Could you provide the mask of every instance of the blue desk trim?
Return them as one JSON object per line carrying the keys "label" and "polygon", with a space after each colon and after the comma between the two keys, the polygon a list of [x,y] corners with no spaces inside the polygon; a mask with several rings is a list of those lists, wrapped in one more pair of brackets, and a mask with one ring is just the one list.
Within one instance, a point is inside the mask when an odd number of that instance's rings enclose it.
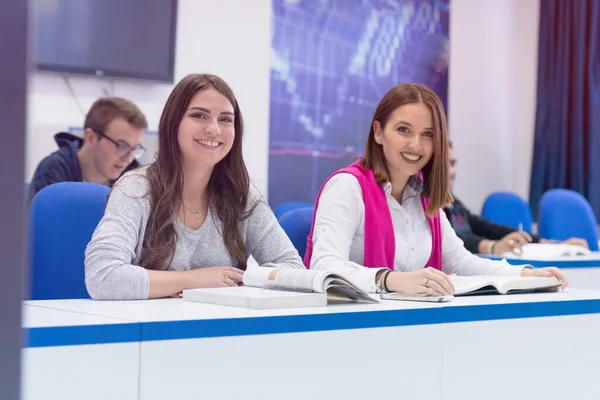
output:
{"label": "blue desk trim", "polygon": [[[600,260],[581,260],[577,261],[571,260],[551,260],[553,261],[544,260],[509,259],[508,258],[504,260],[506,260],[509,264],[514,265],[518,265],[529,264],[536,268],[540,268],[553,266],[561,269],[584,268],[600,268]],[[493,256],[480,255],[482,257],[494,260],[502,260],[505,258]]]}
{"label": "blue desk trim", "polygon": [[24,339],[25,347],[31,348],[38,347],[49,347],[99,344],[139,342],[141,339],[141,331],[139,323],[126,323],[122,324],[86,325],[51,327],[24,328],[25,339]]}
{"label": "blue desk trim", "polygon": [[414,325],[433,324],[438,323],[442,318],[442,308],[430,308],[432,309],[398,310],[325,314],[317,314],[269,317],[254,317],[234,319],[199,320],[154,322],[142,324],[142,341],[149,341],[183,339],[258,335],[267,334],[292,333],[374,328]]}
{"label": "blue desk trim", "polygon": [[437,307],[408,310],[395,310],[364,312],[267,317],[256,317],[233,319],[172,321],[142,323],[142,342],[151,341],[241,336],[269,334],[309,332],[411,326],[434,324],[469,322],[510,319],[592,314],[600,313],[600,299],[578,300],[559,302],[545,302],[487,305]]}
{"label": "blue desk trim", "polygon": [[595,314],[600,314],[600,299],[579,300],[506,304],[436,307],[405,310],[386,310],[324,314],[197,320],[146,322],[125,324],[77,326],[46,328],[28,328],[27,347],[40,347],[135,342],[241,336],[360,329],[411,326],[526,318]]}

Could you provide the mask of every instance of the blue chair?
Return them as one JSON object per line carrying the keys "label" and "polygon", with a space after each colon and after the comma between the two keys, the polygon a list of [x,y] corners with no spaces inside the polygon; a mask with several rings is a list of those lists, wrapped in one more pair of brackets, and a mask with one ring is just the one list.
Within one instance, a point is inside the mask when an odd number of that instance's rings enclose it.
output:
{"label": "blue chair", "polygon": [[301,208],[312,207],[313,205],[309,203],[305,202],[297,201],[292,201],[288,202],[284,202],[277,205],[273,211],[278,220],[281,216],[290,211]]}
{"label": "blue chair", "polygon": [[310,234],[314,210],[314,207],[305,207],[303,208],[299,208],[288,212],[281,216],[279,223],[288,236],[301,257],[303,258],[306,251],[308,234]]}
{"label": "blue chair", "polygon": [[31,287],[30,300],[89,298],[84,279],[84,267],[85,249],[96,227],[103,215],[109,188],[98,184],[77,182],[61,182],[46,187],[37,194],[32,203],[29,216],[29,237],[30,277]]}
{"label": "blue chair", "polygon": [[530,207],[526,201],[517,194],[509,192],[496,192],[489,195],[484,203],[481,216],[486,219],[498,224],[510,227],[514,229],[519,229],[521,224],[523,230],[529,233],[532,233],[533,218]]}
{"label": "blue chair", "polygon": [[599,251],[598,240],[598,232],[597,221],[591,206],[585,197],[579,193],[568,189],[551,189],[544,193],[540,200],[539,221],[539,232],[540,236],[546,239],[562,241],[574,237],[579,237],[587,240],[590,250],[595,251]]}

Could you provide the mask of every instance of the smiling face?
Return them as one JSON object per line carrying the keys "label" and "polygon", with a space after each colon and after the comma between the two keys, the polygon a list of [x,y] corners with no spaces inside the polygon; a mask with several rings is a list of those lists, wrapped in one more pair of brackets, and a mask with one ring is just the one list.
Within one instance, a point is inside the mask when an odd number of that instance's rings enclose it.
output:
{"label": "smiling face", "polygon": [[391,176],[407,178],[421,171],[432,158],[434,151],[434,125],[431,110],[424,103],[411,103],[396,108],[390,115],[384,127],[378,121],[374,121],[373,128],[376,143],[382,146],[388,170]]}
{"label": "smiling face", "polygon": [[184,164],[189,165],[203,164],[213,166],[219,162],[228,154],[232,147],[235,139],[234,117],[234,107],[226,97],[213,88],[208,88],[195,94],[183,116],[178,131],[178,141]]}

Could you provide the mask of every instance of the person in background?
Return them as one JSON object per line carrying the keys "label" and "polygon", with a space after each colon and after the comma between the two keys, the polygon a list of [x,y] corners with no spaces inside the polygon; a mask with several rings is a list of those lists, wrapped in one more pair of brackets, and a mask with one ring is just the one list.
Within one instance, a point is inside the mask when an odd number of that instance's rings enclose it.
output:
{"label": "person in background", "polygon": [[[466,249],[473,253],[486,254],[493,254],[497,255],[509,252],[519,254],[521,247],[527,243],[551,243],[534,235],[530,235],[529,233],[511,228],[506,226],[494,223],[486,219],[474,214],[453,194],[453,203],[445,207],[444,210],[447,217],[459,238],[463,240]],[[455,180],[456,174],[456,158],[454,155],[452,143],[449,141],[449,176],[451,188]],[[571,238],[562,243],[577,245],[588,248],[588,244],[585,239],[577,238]]]}
{"label": "person in background", "polygon": [[448,143],[445,113],[440,98],[429,88],[421,84],[406,83],[394,87],[385,95],[377,107],[371,125],[363,158],[349,167],[336,172],[325,182],[317,199],[312,230],[308,238],[305,264],[310,268],[335,272],[345,276],[367,291],[378,293],[389,291],[411,294],[454,295],[454,289],[448,274],[466,275],[539,276],[554,276],[567,286],[564,274],[557,267],[534,269],[529,266],[513,266],[505,262],[481,258],[467,251],[450,225],[441,208],[452,202],[448,177]]}
{"label": "person in background", "polygon": [[55,139],[59,149],[46,157],[40,162],[35,171],[29,186],[29,202],[33,199],[36,194],[45,187],[58,182],[90,182],[111,186],[123,173],[139,166],[136,160],[144,154],[145,150],[141,144],[143,131],[147,129],[147,121],[145,116],[135,104],[126,99],[115,97],[97,99],[91,107],[85,118],[83,136],[82,138],[63,132],[56,134]]}
{"label": "person in background", "polygon": [[104,215],[94,233],[85,253],[85,281],[88,292],[93,299],[110,300],[129,300],[178,296],[184,289],[237,286],[241,282],[250,255],[262,266],[305,269],[301,258],[265,201],[251,185],[242,154],[243,129],[242,114],[231,88],[219,77],[207,74],[194,74],[186,77],[175,86],[166,103],[159,124],[157,157],[153,163],[126,174],[115,184],[109,197]]}

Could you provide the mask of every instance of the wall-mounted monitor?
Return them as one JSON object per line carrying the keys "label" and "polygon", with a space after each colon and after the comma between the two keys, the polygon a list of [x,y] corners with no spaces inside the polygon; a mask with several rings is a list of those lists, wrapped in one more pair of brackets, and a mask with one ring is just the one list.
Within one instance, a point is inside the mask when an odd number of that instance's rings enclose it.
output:
{"label": "wall-mounted monitor", "polygon": [[178,0],[32,0],[33,46],[33,60],[38,70],[121,78],[129,78],[172,83],[174,74],[177,10]]}

